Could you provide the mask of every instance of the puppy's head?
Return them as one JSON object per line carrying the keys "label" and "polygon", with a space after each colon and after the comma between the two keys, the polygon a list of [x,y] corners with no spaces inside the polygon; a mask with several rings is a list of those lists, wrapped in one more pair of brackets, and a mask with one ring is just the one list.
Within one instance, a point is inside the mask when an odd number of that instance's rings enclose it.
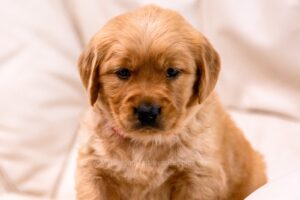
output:
{"label": "puppy's head", "polygon": [[136,136],[143,137],[143,135],[170,135],[180,128],[194,106],[203,102],[213,90],[216,83],[220,67],[219,57],[208,41],[176,12],[153,6],[148,6],[116,17],[110,21],[96,34],[80,57],[79,62],[80,75],[89,94],[91,105],[98,104],[106,114],[109,120],[125,134],[132,137]]}

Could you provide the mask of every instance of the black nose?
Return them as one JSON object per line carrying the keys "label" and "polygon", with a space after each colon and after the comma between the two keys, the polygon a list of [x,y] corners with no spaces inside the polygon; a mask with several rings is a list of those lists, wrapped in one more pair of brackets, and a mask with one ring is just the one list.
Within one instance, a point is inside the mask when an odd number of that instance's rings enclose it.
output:
{"label": "black nose", "polygon": [[148,126],[154,126],[156,123],[158,117],[161,112],[161,108],[158,106],[150,104],[142,104],[135,108],[134,107],[134,111],[138,119],[141,124],[141,125]]}

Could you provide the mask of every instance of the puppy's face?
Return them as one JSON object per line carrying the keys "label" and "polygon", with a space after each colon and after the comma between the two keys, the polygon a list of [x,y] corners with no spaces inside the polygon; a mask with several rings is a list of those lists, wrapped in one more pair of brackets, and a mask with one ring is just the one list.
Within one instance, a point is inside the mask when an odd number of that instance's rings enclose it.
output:
{"label": "puppy's face", "polygon": [[137,136],[161,134],[166,135],[174,133],[183,125],[184,120],[189,114],[192,107],[197,104],[203,102],[213,89],[216,82],[220,66],[218,56],[206,39],[190,25],[179,15],[175,12],[152,6],[148,6],[114,18],[95,35],[79,60],[79,66],[82,79],[89,93],[91,104],[97,103],[116,127],[125,134],[132,137]]}

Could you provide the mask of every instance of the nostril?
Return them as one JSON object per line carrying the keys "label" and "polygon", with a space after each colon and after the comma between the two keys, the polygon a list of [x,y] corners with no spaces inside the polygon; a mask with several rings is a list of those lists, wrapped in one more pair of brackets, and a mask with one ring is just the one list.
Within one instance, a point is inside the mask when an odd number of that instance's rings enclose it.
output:
{"label": "nostril", "polygon": [[158,110],[158,114],[161,114],[161,107],[159,107]]}
{"label": "nostril", "polygon": [[149,114],[155,115],[159,115],[161,111],[161,108],[159,107],[154,106],[152,107],[151,107],[149,111],[151,113]]}
{"label": "nostril", "polygon": [[133,107],[134,114],[137,114],[138,113],[138,109],[135,107]]}

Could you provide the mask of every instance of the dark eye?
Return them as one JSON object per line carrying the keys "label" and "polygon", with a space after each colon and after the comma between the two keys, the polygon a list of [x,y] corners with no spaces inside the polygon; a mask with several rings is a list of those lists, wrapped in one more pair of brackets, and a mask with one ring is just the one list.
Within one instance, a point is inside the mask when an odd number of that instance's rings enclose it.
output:
{"label": "dark eye", "polygon": [[126,68],[121,68],[123,69],[120,69],[115,72],[118,77],[118,78],[123,79],[128,79],[131,75],[131,71],[130,70]]}
{"label": "dark eye", "polygon": [[167,78],[172,79],[172,78],[176,78],[180,73],[180,70],[175,68],[168,68],[166,72],[166,74]]}

